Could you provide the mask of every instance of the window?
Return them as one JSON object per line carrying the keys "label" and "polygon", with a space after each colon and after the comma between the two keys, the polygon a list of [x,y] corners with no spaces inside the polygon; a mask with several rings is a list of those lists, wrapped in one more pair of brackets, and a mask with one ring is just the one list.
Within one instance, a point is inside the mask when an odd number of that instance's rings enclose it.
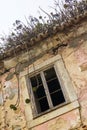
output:
{"label": "window", "polygon": [[56,73],[57,73],[55,67],[53,66],[49,68],[36,74],[29,78],[30,82],[30,84],[32,91],[32,98],[35,100],[33,100],[35,105],[36,111],[36,115],[40,114],[41,113],[45,112],[54,108],[57,106],[60,106],[66,103],[66,99],[64,95],[64,93],[62,89],[62,86],[61,86]]}
{"label": "window", "polygon": [[[21,73],[21,76],[25,76],[26,82],[27,87],[29,95],[29,99],[31,100],[30,104],[26,107],[24,108],[26,109],[25,111],[27,115],[28,110],[30,115],[29,114],[27,121],[30,129],[45,122],[55,118],[62,115],[63,114],[78,108],[79,106],[78,99],[75,92],[71,79],[61,56],[59,54],[55,56],[48,59],[37,65],[33,68],[33,65],[30,69],[28,75],[27,71]],[[24,93],[24,98],[25,96],[25,91]],[[36,118],[37,117],[39,118]]]}

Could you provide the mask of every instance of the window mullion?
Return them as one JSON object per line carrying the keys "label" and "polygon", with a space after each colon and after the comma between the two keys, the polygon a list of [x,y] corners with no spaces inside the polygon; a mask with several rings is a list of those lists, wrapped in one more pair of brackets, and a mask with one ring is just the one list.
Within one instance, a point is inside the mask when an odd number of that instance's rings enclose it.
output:
{"label": "window mullion", "polygon": [[47,98],[48,102],[50,108],[54,107],[53,106],[50,94],[48,88],[45,78],[44,73],[43,72],[39,73],[41,74],[41,76],[44,88]]}

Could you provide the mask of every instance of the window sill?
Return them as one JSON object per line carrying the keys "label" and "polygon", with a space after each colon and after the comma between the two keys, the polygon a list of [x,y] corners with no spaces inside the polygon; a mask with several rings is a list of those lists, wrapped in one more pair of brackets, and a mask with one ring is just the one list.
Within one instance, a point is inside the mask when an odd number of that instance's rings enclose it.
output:
{"label": "window sill", "polygon": [[28,126],[28,128],[32,128],[46,122],[61,115],[70,111],[79,107],[79,104],[77,100],[69,104],[65,105],[64,106],[54,110],[55,111],[50,111],[44,115],[41,116],[41,115],[38,117],[34,119],[32,119],[32,120],[27,122]]}
{"label": "window sill", "polygon": [[51,112],[64,106],[70,103],[71,102],[65,102],[52,108],[47,110],[48,111],[42,112],[34,117],[33,119],[35,119],[41,116],[45,116],[44,115]]}

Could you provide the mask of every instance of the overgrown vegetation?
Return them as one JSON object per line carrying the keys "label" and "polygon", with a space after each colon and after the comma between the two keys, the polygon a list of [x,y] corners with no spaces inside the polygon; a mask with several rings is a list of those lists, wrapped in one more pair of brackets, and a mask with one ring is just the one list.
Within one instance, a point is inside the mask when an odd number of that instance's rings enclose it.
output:
{"label": "overgrown vegetation", "polygon": [[40,8],[40,10],[44,12],[46,16],[47,17],[39,16],[39,18],[38,18],[31,16],[27,19],[26,18],[27,24],[26,26],[22,21],[18,20],[17,19],[13,25],[13,29],[11,33],[6,37],[2,37],[1,39],[3,42],[3,46],[0,47],[0,60],[3,56],[4,57],[5,52],[12,49],[12,47],[14,51],[18,46],[28,45],[26,46],[31,47],[32,45],[31,39],[32,40],[34,41],[34,38],[37,38],[38,34],[43,33],[45,34],[46,32],[48,35],[52,35],[54,33],[53,29],[55,26],[60,27],[64,24],[66,23],[70,23],[68,22],[73,19],[77,19],[78,16],[81,15],[85,14],[87,11],[87,0],[80,0],[82,1],[74,0],[65,0],[64,3],[63,1],[61,6],[58,1],[59,0],[55,0],[54,3],[54,7],[52,7],[53,11],[54,12],[49,13],[44,11],[44,10]]}

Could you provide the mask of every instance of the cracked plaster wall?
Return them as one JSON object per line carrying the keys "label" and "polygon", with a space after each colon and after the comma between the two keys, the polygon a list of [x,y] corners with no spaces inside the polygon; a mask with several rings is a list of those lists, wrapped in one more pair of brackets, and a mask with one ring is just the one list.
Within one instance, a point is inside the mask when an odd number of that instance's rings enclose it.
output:
{"label": "cracked plaster wall", "polygon": [[[86,125],[87,125],[87,37],[86,31],[87,26],[85,22],[84,24],[81,25],[81,27],[78,27],[76,33],[75,32],[69,33],[69,36],[73,35],[74,36],[73,40],[70,40],[69,38],[68,45],[66,48],[62,48],[58,50],[58,53],[61,54],[64,61],[64,63],[72,81],[74,88],[78,97],[78,99],[81,108],[79,112],[79,108],[76,109],[65,114],[48,121],[33,128],[31,129],[34,130],[69,130],[75,127],[75,128],[80,126],[82,119],[83,124]],[[31,121],[32,117],[32,113],[30,104],[25,104],[25,100],[28,96],[28,91],[27,93],[26,85],[24,77],[20,79],[20,87],[21,93],[20,100],[20,104],[17,110],[15,111],[9,108],[10,104],[15,104],[15,103],[17,99],[17,93],[18,89],[17,88],[18,86],[16,76],[14,75],[12,79],[8,81],[5,80],[7,75],[8,75],[8,71],[7,73],[1,76],[0,78],[1,82],[0,89],[0,130],[26,130],[28,129],[26,120],[27,121],[29,118]],[[43,57],[38,60],[37,60],[35,64],[39,64],[49,58],[54,56],[50,53],[48,54],[43,55]],[[50,39],[48,39],[49,44],[49,48],[57,44],[58,41]],[[7,68],[12,65],[12,67],[16,64],[15,62],[10,60],[10,61],[5,62],[5,66],[7,62]],[[37,49],[39,55],[41,52],[41,44],[38,50],[38,47]],[[44,42],[43,49],[44,52],[47,48],[47,47]],[[59,36],[64,40],[63,34]],[[14,70],[15,69],[11,69],[12,73]],[[67,36],[65,36],[65,39],[67,39]],[[25,111],[25,108],[27,108],[27,111]],[[84,128],[78,128],[79,130]],[[57,35],[56,37],[53,39],[56,39]],[[18,58],[21,59],[22,61],[22,58]],[[35,49],[34,53],[36,51]],[[27,69],[26,67],[25,70]],[[84,66],[85,64],[85,68]]]}

